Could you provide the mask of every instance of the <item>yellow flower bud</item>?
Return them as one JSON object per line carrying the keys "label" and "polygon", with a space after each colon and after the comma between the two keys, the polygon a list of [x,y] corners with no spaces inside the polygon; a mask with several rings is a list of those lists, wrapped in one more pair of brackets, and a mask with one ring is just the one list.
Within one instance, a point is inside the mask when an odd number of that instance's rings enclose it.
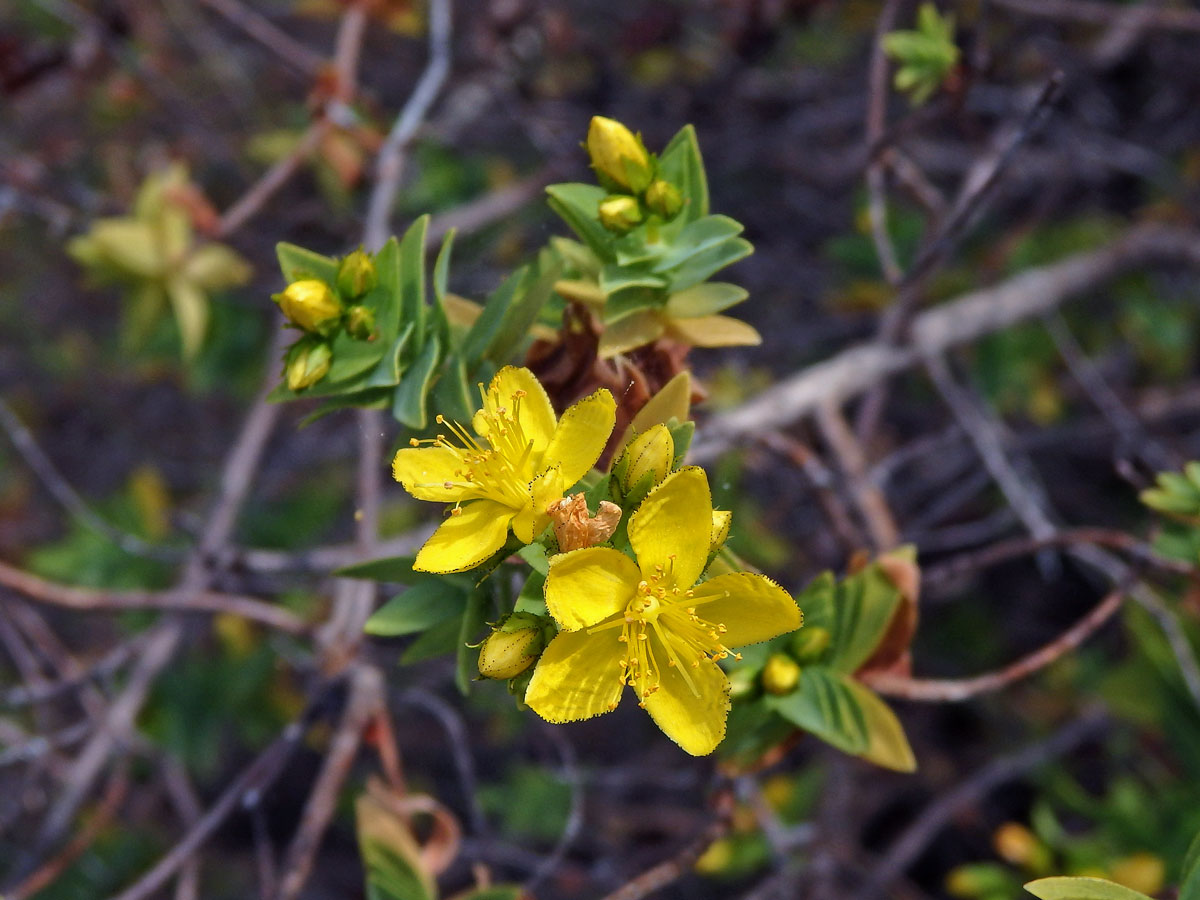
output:
{"label": "yellow flower bud", "polygon": [[342,304],[325,283],[314,278],[293,282],[281,293],[273,296],[287,319],[307,332],[328,336],[335,330],[343,312]]}
{"label": "yellow flower bud", "polygon": [[832,635],[828,630],[819,626],[807,626],[797,631],[791,639],[789,650],[797,660],[803,663],[812,663],[817,661],[824,653],[831,643]]}
{"label": "yellow flower bud", "polygon": [[337,278],[337,288],[344,298],[350,300],[359,298],[374,288],[377,282],[377,273],[375,265],[370,256],[360,249],[355,251],[344,258],[339,267]]}
{"label": "yellow flower bud", "polygon": [[776,653],[769,658],[761,673],[761,677],[763,689],[770,694],[781,695],[790,693],[794,691],[799,682],[801,675],[801,667],[788,655],[781,653]]}
{"label": "yellow flower bud", "polygon": [[673,184],[661,179],[657,179],[650,184],[645,193],[645,202],[649,209],[665,219],[672,219],[678,214],[682,207],[683,201],[681,193]]}
{"label": "yellow flower bud", "polygon": [[612,119],[596,116],[590,122],[586,145],[594,169],[601,177],[621,188],[639,194],[647,188],[653,177],[653,166],[652,159],[640,140],[626,126]]}
{"label": "yellow flower bud", "polygon": [[601,202],[598,209],[600,222],[608,230],[618,234],[625,234],[642,222],[643,218],[639,203],[634,197],[622,195],[613,195]]}
{"label": "yellow flower bud", "polygon": [[629,443],[617,468],[617,472],[621,486],[627,493],[645,477],[650,475],[650,487],[658,486],[670,473],[674,457],[674,442],[669,430],[664,424],[658,424],[633,438]]}
{"label": "yellow flower bud", "polygon": [[368,341],[374,339],[376,319],[374,309],[361,305],[354,305],[347,310],[346,329],[350,336],[358,340]]}
{"label": "yellow flower bud", "polygon": [[332,360],[332,353],[329,344],[324,341],[306,339],[302,339],[291,347],[286,357],[285,372],[288,388],[293,391],[301,391],[319,382],[329,371]]}
{"label": "yellow flower bud", "polygon": [[1043,870],[1052,862],[1050,851],[1026,826],[1016,822],[1007,822],[998,827],[993,835],[993,845],[997,854],[1008,863],[1023,867],[1035,873]]}
{"label": "yellow flower bud", "polygon": [[478,669],[481,676],[488,679],[507,680],[515,677],[530,667],[541,653],[545,645],[546,620],[531,613],[517,612],[508,616],[496,625],[480,647]]}

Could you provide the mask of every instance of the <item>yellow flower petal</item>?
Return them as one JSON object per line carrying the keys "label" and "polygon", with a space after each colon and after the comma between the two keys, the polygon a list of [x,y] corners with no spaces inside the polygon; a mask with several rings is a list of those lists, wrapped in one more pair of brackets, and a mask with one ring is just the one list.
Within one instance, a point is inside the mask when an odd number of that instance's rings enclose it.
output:
{"label": "yellow flower petal", "polygon": [[[658,689],[641,698],[645,707],[659,728],[689,754],[700,756],[710,754],[724,738],[729,704],[729,681],[717,664],[706,658],[699,660],[696,667],[690,666],[691,655],[683,656],[686,651],[676,650],[680,663],[675,666],[668,665],[668,653],[656,634],[650,639],[659,675]],[[680,672],[679,665],[687,666],[687,678]]]}
{"label": "yellow flower petal", "polygon": [[456,502],[464,499],[469,488],[463,488],[463,460],[460,452],[448,447],[401,448],[393,459],[393,476],[416,499],[439,502]]}
{"label": "yellow flower petal", "polygon": [[614,428],[616,403],[608,390],[601,389],[569,407],[559,421],[543,458],[543,465],[561,465],[564,487],[570,487],[586,474],[599,458]]}
{"label": "yellow flower petal", "polygon": [[546,511],[550,504],[562,498],[564,486],[561,472],[557,466],[542,473],[529,486],[530,500],[522,509],[518,511],[512,521],[513,533],[525,544],[531,543],[550,524],[550,517]]}
{"label": "yellow flower petal", "polygon": [[616,640],[620,632],[615,629],[589,636],[586,631],[562,632],[552,640],[538,661],[525,696],[525,703],[547,721],[558,723],[590,718],[614,709],[620,699],[623,685],[619,664],[623,645]]}
{"label": "yellow flower petal", "polygon": [[549,443],[556,427],[556,418],[546,391],[530,370],[522,367],[507,366],[501,369],[493,378],[484,396],[484,408],[473,417],[473,427],[477,434],[488,438],[489,422],[501,418],[498,411],[502,406],[511,415],[515,408],[517,420],[527,440],[532,442],[535,455],[542,453]]}
{"label": "yellow flower petal", "polygon": [[703,620],[727,627],[722,639],[727,647],[738,647],[764,641],[799,628],[804,618],[792,597],[783,589],[765,576],[748,573],[731,573],[717,576],[696,587],[690,602]]}
{"label": "yellow flower petal", "polygon": [[502,547],[506,540],[510,521],[513,517],[513,510],[499,503],[487,500],[476,500],[462,506],[458,515],[450,515],[433,534],[418,553],[413,565],[414,570],[436,573],[450,573],[464,571],[484,561]]}
{"label": "yellow flower petal", "polygon": [[642,576],[638,566],[624,554],[614,549],[594,547],[557,555],[551,558],[545,589],[547,609],[563,629],[570,631],[590,627],[624,610],[634,595]]}
{"label": "yellow flower petal", "polygon": [[697,467],[687,467],[672,474],[650,493],[630,518],[628,529],[629,538],[644,577],[650,580],[660,565],[666,573],[665,586],[677,586],[686,589],[695,584],[706,564],[712,533],[712,509],[710,492],[705,472]]}
{"label": "yellow flower petal", "polygon": [[667,329],[669,336],[695,347],[754,346],[762,343],[761,335],[752,326],[735,318],[719,315],[691,318],[671,318]]}

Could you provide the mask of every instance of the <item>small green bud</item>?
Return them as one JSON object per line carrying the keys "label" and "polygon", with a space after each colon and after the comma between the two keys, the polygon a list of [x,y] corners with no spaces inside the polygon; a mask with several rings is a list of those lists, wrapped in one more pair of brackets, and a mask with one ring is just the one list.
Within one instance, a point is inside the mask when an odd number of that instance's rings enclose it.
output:
{"label": "small green bud", "polygon": [[645,193],[645,201],[649,209],[665,219],[672,219],[678,214],[682,207],[683,201],[681,193],[673,184],[661,179],[657,179],[650,184]]}
{"label": "small green bud", "polygon": [[377,283],[377,273],[375,265],[371,257],[360,249],[345,257],[340,264],[337,277],[337,288],[345,299],[357,299],[374,288]]}
{"label": "small green bud", "polygon": [[813,663],[820,659],[831,643],[832,635],[828,630],[819,626],[807,626],[802,628],[792,636],[789,649],[794,657],[801,663]]}
{"label": "small green bud", "polygon": [[540,655],[546,644],[546,619],[530,613],[515,612],[500,621],[480,646],[478,665],[480,675],[485,678],[503,680],[514,678],[530,667]]}
{"label": "small green bud", "polygon": [[645,190],[653,178],[653,162],[640,139],[621,123],[609,118],[594,116],[590,122],[586,145],[594,169],[603,178],[623,189],[639,194]]}
{"label": "small green bud", "polygon": [[624,195],[611,195],[599,204],[599,218],[602,225],[608,230],[618,234],[625,234],[642,222],[643,216],[640,206],[636,198]]}
{"label": "small green bud", "polygon": [[272,298],[280,307],[287,319],[305,331],[327,337],[336,330],[343,312],[342,304],[325,283],[314,278],[292,282],[282,293],[276,294]]}
{"label": "small green bud", "polygon": [[766,692],[777,695],[787,694],[794,691],[799,682],[801,675],[801,667],[788,655],[781,653],[776,653],[769,658],[762,671],[761,678],[763,688]]}
{"label": "small green bud", "polygon": [[730,696],[735,699],[749,696],[753,694],[757,688],[752,668],[742,667],[727,673],[730,686]]}
{"label": "small green bud", "polygon": [[350,336],[358,340],[368,341],[374,339],[376,319],[374,309],[361,305],[354,305],[347,310],[346,329]]}
{"label": "small green bud", "polygon": [[310,338],[303,338],[290,348],[285,358],[285,373],[288,389],[298,392],[312,386],[324,378],[331,368],[332,352],[330,346],[326,341]]}

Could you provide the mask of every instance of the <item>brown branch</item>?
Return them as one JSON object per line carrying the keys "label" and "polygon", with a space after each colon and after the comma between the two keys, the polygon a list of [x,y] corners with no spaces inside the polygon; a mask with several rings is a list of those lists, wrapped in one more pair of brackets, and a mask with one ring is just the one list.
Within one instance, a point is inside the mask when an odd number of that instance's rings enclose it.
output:
{"label": "brown branch", "polygon": [[112,774],[97,809],[84,826],[59,853],[44,863],[5,895],[10,900],[24,900],[37,894],[56,880],[68,866],[82,855],[99,838],[109,825],[126,796],[129,786],[129,774],[125,765],[120,765]]}
{"label": "brown branch", "polygon": [[[889,65],[883,47],[884,37],[894,29],[901,4],[900,0],[886,0],[877,21],[872,46],[868,78],[868,97],[865,136],[867,147],[878,148],[886,128]],[[881,269],[886,280],[892,287],[900,284],[904,277],[887,225],[886,167],[888,163],[888,150],[882,147],[878,152],[872,153],[867,163],[868,209],[872,237]]]}
{"label": "brown branch", "polygon": [[279,56],[283,61],[301,74],[315,76],[326,63],[322,56],[294,39],[263,16],[236,0],[200,0],[204,4]]}
{"label": "brown branch", "polygon": [[698,837],[687,845],[675,856],[650,868],[602,899],[605,900],[638,900],[678,880],[689,872],[702,854],[715,842],[726,835],[731,827],[734,802],[732,790],[724,786],[713,799],[714,817]]}
{"label": "brown branch", "polygon": [[863,675],[863,682],[879,693],[911,701],[943,703],[961,702],[981,694],[998,691],[1056,661],[1068,652],[1078,647],[1114,615],[1120,607],[1129,589],[1127,585],[1122,585],[1110,593],[1086,615],[1052,641],[1001,669],[967,679],[920,679],[885,673]]}
{"label": "brown branch", "polygon": [[693,460],[708,461],[746,436],[783,428],[813,413],[824,402],[843,402],[870,388],[875,382],[916,366],[924,356],[937,354],[1052,310],[1073,296],[1090,291],[1129,270],[1159,264],[1185,264],[1200,270],[1200,233],[1150,224],[1135,226],[1122,237],[1097,250],[1074,255],[1057,263],[1032,269],[993,286],[977,290],[915,316],[909,345],[893,346],[879,340],[862,343],[780,381],[740,407],[712,418],[703,426],[691,453]]}
{"label": "brown branch", "polygon": [[867,527],[876,552],[894,548],[899,542],[899,530],[881,489],[868,478],[866,456],[859,442],[837,406],[832,403],[818,407],[816,419],[822,434],[832,449],[848,483],[853,501]]}
{"label": "brown branch", "polygon": [[[320,843],[336,810],[339,795],[359,748],[364,730],[384,704],[384,689],[383,676],[377,668],[360,664],[349,673],[349,696],[344,713],[332,738],[320,772],[306,803],[296,832],[286,854],[274,900],[295,900],[308,878]],[[122,897],[117,900],[136,900],[131,897]]]}
{"label": "brown branch", "polygon": [[1148,10],[1141,6],[1127,6],[1095,0],[996,0],[996,5],[1022,14],[1040,18],[1071,21],[1104,26],[1110,26],[1127,19],[1136,21],[1139,27],[1146,29],[1200,33],[1200,10],[1180,8],[1165,8]]}
{"label": "brown branch", "polygon": [[1124,532],[1099,528],[1062,529],[1043,538],[1018,538],[994,544],[981,550],[966,553],[923,570],[922,583],[927,587],[955,580],[973,572],[1008,560],[1053,547],[1071,547],[1083,544],[1097,546],[1129,553],[1139,561],[1178,575],[1193,576],[1197,575],[1197,567],[1189,563],[1161,556],[1151,546]]}
{"label": "brown branch", "polygon": [[918,859],[930,843],[959,813],[983,800],[991,791],[1064,754],[1103,731],[1108,723],[1101,713],[1092,712],[1065,725],[1049,737],[1014,754],[994,760],[969,777],[952,790],[943,794],[926,806],[913,821],[890,846],[880,862],[873,869],[871,879],[863,891],[864,900],[873,900]]}
{"label": "brown branch", "polygon": [[111,591],[64,585],[46,580],[0,561],[0,584],[40,602],[83,611],[108,611],[118,609],[147,609],[225,613],[240,616],[291,634],[304,634],[309,628],[304,621],[286,609],[255,598],[209,591],[194,592],[178,588],[164,591]]}

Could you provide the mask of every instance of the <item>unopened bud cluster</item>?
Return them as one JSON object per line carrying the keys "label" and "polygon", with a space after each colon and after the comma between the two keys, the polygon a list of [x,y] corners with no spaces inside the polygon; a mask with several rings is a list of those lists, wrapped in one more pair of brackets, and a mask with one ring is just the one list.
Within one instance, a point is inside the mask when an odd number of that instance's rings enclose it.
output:
{"label": "unopened bud cluster", "polygon": [[602,186],[612,192],[598,206],[599,221],[607,229],[617,234],[625,234],[653,217],[663,221],[673,219],[683,207],[683,196],[677,187],[659,176],[657,158],[646,149],[640,137],[616,120],[598,116],[591,119],[586,144],[592,165]]}
{"label": "unopened bud cluster", "polygon": [[301,278],[292,282],[281,292],[272,296],[289,323],[304,333],[285,353],[284,376],[289,389],[296,392],[312,387],[327,375],[333,363],[333,339],[342,329],[354,340],[369,341],[375,337],[375,310],[360,301],[374,289],[378,281],[375,264],[370,255],[359,249],[341,259],[334,285],[315,277]]}

